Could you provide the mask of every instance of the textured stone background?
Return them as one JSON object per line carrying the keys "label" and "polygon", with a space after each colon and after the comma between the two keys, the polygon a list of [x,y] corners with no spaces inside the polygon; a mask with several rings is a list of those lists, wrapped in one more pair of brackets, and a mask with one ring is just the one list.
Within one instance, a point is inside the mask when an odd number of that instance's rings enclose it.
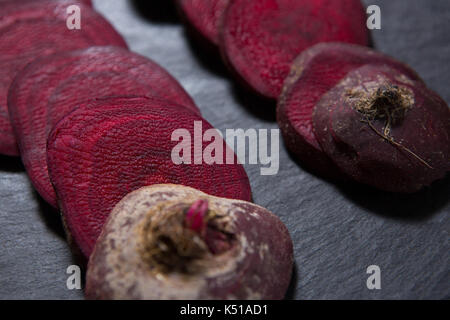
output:
{"label": "textured stone background", "polygon": [[[449,246],[450,178],[438,183],[431,188],[411,196],[403,196],[384,194],[355,185],[335,185],[320,179],[302,169],[291,157],[281,143],[279,175],[273,176],[260,176],[258,166],[250,165],[245,166],[251,181],[255,202],[275,212],[287,224],[295,244],[296,269],[287,298],[294,299],[413,299],[450,298]],[[110,20],[127,41],[131,49],[155,60],[172,73],[193,97],[207,119],[218,128],[277,128],[272,107],[261,103],[236,85],[215,55],[202,50],[188,35],[167,1],[94,0],[96,8]],[[0,162],[0,299],[83,299],[82,291],[66,289],[66,268],[73,262],[58,215],[45,205],[32,188],[18,160],[1,157]],[[450,34],[449,30],[450,4],[449,0],[366,0],[365,4],[379,4],[382,10],[382,30],[373,32],[373,41],[376,48],[406,62],[416,69],[430,86],[450,103]],[[366,287],[366,267],[373,264],[380,265],[382,273],[382,290],[369,291]]]}

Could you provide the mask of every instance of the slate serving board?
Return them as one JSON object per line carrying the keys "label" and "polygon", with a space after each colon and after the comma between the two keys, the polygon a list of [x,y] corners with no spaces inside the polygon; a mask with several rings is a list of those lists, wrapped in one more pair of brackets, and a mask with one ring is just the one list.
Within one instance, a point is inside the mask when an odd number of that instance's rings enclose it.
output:
{"label": "slate serving board", "polygon": [[[355,185],[336,185],[315,176],[306,171],[294,160],[280,142],[280,170],[276,176],[260,176],[260,166],[245,165],[252,185],[255,203],[266,207],[278,215],[288,227],[294,242],[296,267],[287,299],[450,299],[449,242],[450,182],[448,178],[417,194],[409,196],[386,194]],[[219,129],[234,128],[277,128],[273,107],[263,103],[239,87],[215,55],[202,49],[188,34],[168,1],[96,0],[95,5],[125,38],[132,50],[152,58],[172,73],[193,97],[207,120]],[[0,161],[0,299],[83,299],[82,290],[68,290],[66,286],[66,268],[74,262],[66,242],[59,216],[46,205],[34,191],[19,160],[1,156]],[[450,103],[450,30],[449,26],[450,4],[449,0],[366,0],[365,5],[378,4],[382,12],[382,30],[371,32],[375,48],[406,62],[416,69],[426,82]],[[369,290],[366,286],[368,265],[378,265],[381,270],[381,290]]]}

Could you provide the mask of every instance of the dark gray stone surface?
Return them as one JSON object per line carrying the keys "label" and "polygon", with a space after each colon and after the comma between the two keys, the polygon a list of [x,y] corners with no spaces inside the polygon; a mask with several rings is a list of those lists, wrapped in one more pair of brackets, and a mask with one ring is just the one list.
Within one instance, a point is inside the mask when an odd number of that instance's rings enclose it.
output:
{"label": "dark gray stone surface", "polygon": [[[287,225],[294,241],[296,268],[288,298],[299,299],[434,299],[450,298],[449,241],[450,183],[447,179],[420,193],[410,196],[389,195],[353,185],[334,185],[303,170],[289,155],[281,142],[279,174],[274,176],[260,176],[259,166],[245,165],[253,187],[254,201],[278,214]],[[189,38],[168,4],[165,11],[151,3],[170,3],[163,1],[96,0],[95,7],[107,17],[124,36],[132,50],[152,58],[172,73],[193,97],[208,121],[218,128],[277,128],[272,107],[264,105],[238,88],[215,55],[203,50]],[[66,289],[66,268],[74,263],[65,239],[59,216],[46,206],[32,188],[18,160],[1,157],[0,162],[0,299],[83,299],[82,291]],[[450,2],[446,0],[366,0],[365,4],[379,4],[382,11],[382,30],[372,32],[375,47],[380,50],[406,62],[416,69],[430,86],[450,103],[450,31],[448,25],[450,14]],[[374,264],[381,267],[382,290],[368,290],[366,286],[366,267]]]}

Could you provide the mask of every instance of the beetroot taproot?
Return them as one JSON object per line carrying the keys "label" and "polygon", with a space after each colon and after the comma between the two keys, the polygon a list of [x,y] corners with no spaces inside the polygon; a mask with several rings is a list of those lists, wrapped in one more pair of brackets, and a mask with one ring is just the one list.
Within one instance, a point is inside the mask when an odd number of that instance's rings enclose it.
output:
{"label": "beetroot taproot", "polygon": [[406,65],[386,55],[366,47],[342,43],[320,43],[306,50],[296,58],[292,65],[289,75],[286,79],[277,106],[277,121],[282,132],[284,140],[289,150],[308,168],[321,175],[331,178],[341,179],[342,177],[333,162],[322,150],[314,134],[312,117],[314,108],[324,94],[330,90],[349,72],[366,64],[379,65],[387,65],[403,73],[411,79],[421,81],[416,72]]}
{"label": "beetroot taproot", "polygon": [[[235,158],[234,163],[227,165],[225,152],[228,148],[223,140],[219,140],[215,143],[222,145],[224,151],[222,164],[190,163],[192,164],[175,164],[172,158],[172,150],[181,142],[172,140],[172,135],[176,129],[186,130],[193,135],[196,122],[201,125],[204,131],[213,127],[198,115],[180,106],[162,100],[143,97],[116,97],[105,99],[100,99],[83,104],[65,117],[57,124],[49,135],[47,149],[47,159],[50,178],[57,194],[59,207],[63,214],[71,235],[86,257],[89,257],[106,218],[116,203],[129,192],[143,186],[161,183],[170,183],[187,185],[213,195],[249,201],[251,197],[250,185],[245,171]],[[191,150],[194,157],[210,145],[197,140],[195,136],[189,141],[182,140]]]}
{"label": "beetroot taproot", "polygon": [[219,43],[219,32],[224,11],[227,7],[230,1],[231,0],[177,0],[177,3],[183,14],[183,15],[202,36],[217,46]]}
{"label": "beetroot taproot", "polygon": [[[96,45],[113,45],[127,47],[123,39],[105,19],[91,8],[76,1],[62,1],[42,0],[10,5],[8,1],[2,4],[0,12],[0,45],[2,49],[0,55],[0,154],[18,156],[18,149],[9,118],[7,107],[7,92],[16,74],[30,62],[40,57],[61,51],[84,48]],[[82,13],[82,25],[80,30],[69,30],[66,24],[68,16],[66,9],[71,4],[78,4]]]}
{"label": "beetroot taproot", "polygon": [[[293,267],[293,245],[287,229],[279,218],[264,208],[248,202],[214,197],[194,189],[178,185],[155,185],[137,190],[124,197],[113,209],[104,227],[88,265],[85,296],[90,299],[185,299],[189,300],[202,299],[282,299],[288,287]],[[195,228],[190,221],[196,219]]]}
{"label": "beetroot taproot", "polygon": [[412,80],[402,72],[385,65],[367,65],[350,72],[333,88],[324,95],[316,106],[313,117],[315,134],[322,148],[341,170],[356,181],[387,191],[408,193],[417,191],[438,179],[443,178],[450,169],[450,111],[446,103],[435,93],[429,89],[420,81]]}
{"label": "beetroot taproot", "polygon": [[49,132],[59,120],[80,103],[91,99],[125,94],[130,95],[145,95],[151,97],[158,97],[182,105],[196,113],[201,114],[190,97],[174,78],[153,61],[122,48],[104,46],[106,47],[95,47],[56,54],[39,59],[27,66],[16,78],[9,91],[8,104],[10,118],[18,144],[23,163],[32,182],[39,194],[51,205],[56,206],[56,196],[48,176],[46,156],[46,143]]}
{"label": "beetroot taproot", "polygon": [[224,15],[223,28],[221,35],[221,48],[226,61],[245,83],[263,96],[274,99],[278,98],[284,81],[289,72],[291,64],[300,53],[309,47],[320,42],[336,41],[366,45],[368,41],[368,33],[365,21],[365,13],[359,0],[334,1],[322,0],[262,0],[258,1],[236,0],[230,3]]}

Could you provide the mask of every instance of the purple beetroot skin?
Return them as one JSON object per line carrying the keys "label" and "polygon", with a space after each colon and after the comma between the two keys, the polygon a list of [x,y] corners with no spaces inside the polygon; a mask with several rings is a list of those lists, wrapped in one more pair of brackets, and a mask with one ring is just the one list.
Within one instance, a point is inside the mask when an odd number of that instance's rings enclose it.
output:
{"label": "purple beetroot skin", "polygon": [[166,184],[142,188],[127,195],[118,203],[112,211],[96,245],[88,265],[86,291],[86,297],[90,299],[139,299],[144,300],[165,299],[169,300],[178,299],[194,300],[201,299],[282,299],[288,287],[293,267],[293,246],[287,229],[277,217],[266,209],[248,202],[214,197],[194,189],[183,186]]}
{"label": "purple beetroot skin", "polygon": [[[251,201],[251,193],[249,181],[244,169],[238,162],[235,155],[233,164],[226,164],[227,147],[223,140],[217,140],[216,144],[221,144],[223,151],[222,165],[218,163],[208,164],[194,164],[192,158],[199,143],[194,141],[194,130],[195,122],[202,125],[203,130],[212,129],[211,125],[204,120],[197,114],[183,107],[166,101],[144,97],[114,97],[85,103],[63,118],[53,129],[48,138],[47,159],[50,178],[57,195],[59,207],[63,215],[70,235],[86,257],[90,256],[97,238],[108,215],[117,202],[128,193],[140,187],[162,183],[170,183],[187,185],[216,196]],[[173,149],[180,144],[180,140],[172,141],[172,134],[179,129],[187,131],[191,136],[190,142],[183,140],[191,149],[191,164],[176,164],[172,158]],[[210,143],[202,142],[201,151],[205,152]]]}
{"label": "purple beetroot skin", "polygon": [[[46,0],[39,1],[5,2],[0,3],[0,46],[1,50],[0,57],[0,154],[15,156],[19,154],[16,142],[9,118],[7,107],[7,92],[15,76],[30,62],[41,56],[45,56],[57,52],[84,48],[96,45],[114,45],[126,48],[126,44],[122,38],[107,21],[90,7],[76,1],[62,0],[58,1]],[[80,8],[82,16],[82,28],[78,30],[69,30],[66,24],[67,16],[67,7],[72,4],[77,4]]]}
{"label": "purple beetroot skin", "polygon": [[357,181],[386,191],[408,193],[414,192],[445,176],[450,169],[450,111],[446,103],[435,93],[429,89],[420,81],[413,81],[403,73],[385,65],[366,65],[349,73],[333,88],[324,95],[316,106],[313,117],[315,135],[324,151],[344,173]]}
{"label": "purple beetroot skin", "polygon": [[313,122],[312,117],[314,108],[324,94],[334,87],[347,73],[366,64],[379,65],[387,65],[403,73],[413,80],[421,81],[416,72],[406,65],[388,56],[366,47],[342,43],[320,43],[304,51],[293,63],[289,75],[285,81],[282,92],[278,100],[277,113],[277,121],[282,132],[287,147],[306,167],[315,172],[326,177],[339,179],[343,178],[339,171],[330,158],[323,151],[313,132]]}
{"label": "purple beetroot skin", "polygon": [[191,98],[173,77],[153,61],[124,49],[117,47],[108,47],[104,46],[85,49],[57,54],[39,59],[29,65],[17,76],[10,89],[8,100],[8,105],[11,122],[18,142],[21,156],[28,174],[35,188],[46,201],[56,207],[56,196],[48,176],[46,156],[46,143],[49,132],[58,121],[80,103],[91,99],[117,95],[145,95],[151,97],[158,97],[183,106],[195,113],[200,113]]}

